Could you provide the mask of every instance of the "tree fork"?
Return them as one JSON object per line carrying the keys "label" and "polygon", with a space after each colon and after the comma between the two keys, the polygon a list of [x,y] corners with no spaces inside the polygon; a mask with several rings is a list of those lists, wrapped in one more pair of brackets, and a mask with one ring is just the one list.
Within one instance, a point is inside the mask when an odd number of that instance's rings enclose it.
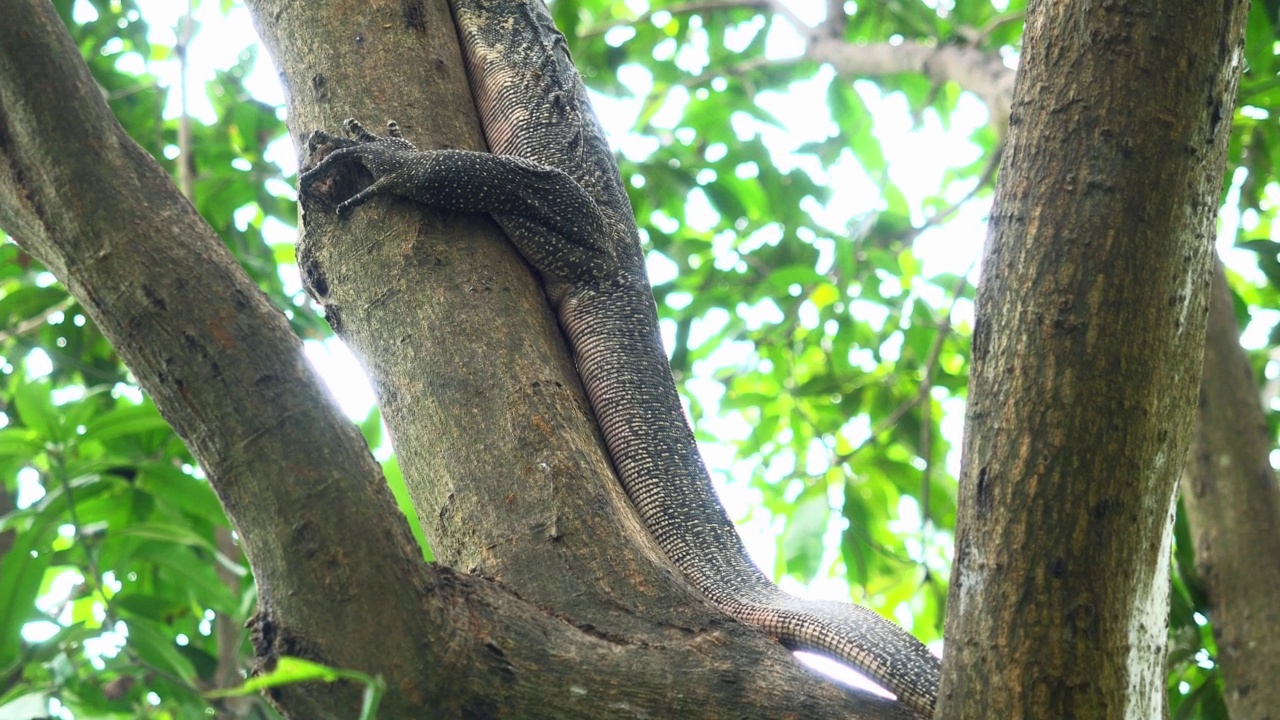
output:
{"label": "tree fork", "polygon": [[[385,717],[457,716],[468,710],[502,717],[597,718],[631,707],[654,716],[907,718],[902,710],[883,700],[855,697],[802,669],[769,640],[731,624],[640,636],[611,636],[519,596],[491,580],[425,564],[363,440],[314,377],[286,321],[236,265],[223,243],[199,217],[160,166],[127,137],[109,110],[57,14],[46,0],[17,0],[0,8],[0,225],[63,282],[107,337],[201,463],[240,537],[259,584],[258,641],[264,662],[283,652],[384,676],[390,688],[381,708]],[[359,704],[359,688],[337,684],[281,688],[273,697],[288,716],[310,718],[351,717]],[[394,76],[393,66],[370,66],[369,75]]]}

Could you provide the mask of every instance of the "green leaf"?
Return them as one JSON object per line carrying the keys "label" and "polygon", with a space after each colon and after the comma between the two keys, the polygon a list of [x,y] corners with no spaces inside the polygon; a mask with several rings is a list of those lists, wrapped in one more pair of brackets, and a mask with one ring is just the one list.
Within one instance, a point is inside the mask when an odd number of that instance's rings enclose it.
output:
{"label": "green leaf", "polygon": [[67,300],[68,295],[65,289],[57,285],[41,287],[28,285],[11,290],[0,297],[0,328],[8,328],[22,321],[38,317],[58,304]]}
{"label": "green leaf", "polygon": [[830,507],[823,488],[816,486],[807,490],[796,503],[787,524],[781,543],[781,555],[788,573],[806,582],[810,580],[817,574],[824,551],[823,540],[830,517]]}
{"label": "green leaf", "polygon": [[140,561],[153,563],[153,567],[162,570],[161,577],[199,600],[200,604],[219,612],[234,614],[239,604],[233,591],[224,584],[216,574],[213,558],[200,556],[185,545],[152,541],[143,543],[135,550],[135,558]]}
{"label": "green leaf", "polygon": [[196,547],[216,553],[216,548],[210,540],[187,527],[159,522],[140,522],[115,530],[114,535],[124,537],[134,537]]}
{"label": "green leaf", "polygon": [[15,534],[12,546],[0,561],[0,671],[8,670],[21,654],[21,631],[26,622],[36,616],[34,604],[46,571],[50,567],[54,553],[46,547],[53,525],[48,518],[38,517],[30,529]]}
{"label": "green leaf", "polygon": [[111,605],[114,611],[123,611],[130,615],[158,621],[162,621],[175,614],[186,605],[185,601],[170,597],[154,595],[126,588],[110,599]]}
{"label": "green leaf", "polygon": [[283,656],[278,659],[275,668],[271,671],[249,679],[239,687],[209,692],[206,696],[212,698],[244,696],[258,692],[265,689],[303,682],[334,682],[343,678],[343,671],[317,663],[293,657]]}
{"label": "green leaf", "polygon": [[267,673],[258,675],[248,680],[240,687],[207,693],[206,697],[213,699],[253,694],[269,688],[305,682],[325,682],[330,683],[342,680],[358,682],[365,686],[360,720],[374,720],[381,697],[386,691],[385,680],[358,671],[333,668],[298,658],[284,656],[277,659],[276,668]]}
{"label": "green leaf", "polygon": [[431,562],[434,558],[418,518],[397,461],[394,457],[381,465],[384,475],[400,509],[408,522],[412,533],[418,542],[426,561]]}
{"label": "green leaf", "polygon": [[160,504],[167,506],[224,527],[229,525],[220,503],[208,482],[185,473],[170,464],[160,463],[150,463],[139,467],[140,471],[136,481],[139,488],[151,493]]}
{"label": "green leaf", "polygon": [[14,394],[14,401],[18,414],[24,425],[48,440],[57,442],[62,439],[62,427],[60,416],[51,400],[51,384],[47,381],[38,381],[34,382],[20,382]]}
{"label": "green leaf", "polygon": [[11,456],[23,459],[29,459],[34,457],[44,449],[35,432],[27,428],[6,428],[0,430],[0,456]]}
{"label": "green leaf", "polygon": [[29,686],[20,683],[0,698],[0,718],[35,718],[44,717],[47,712],[49,697],[48,693],[44,691],[32,692]]}
{"label": "green leaf", "polygon": [[141,405],[126,405],[110,411],[87,423],[83,438],[105,441],[126,435],[137,434],[161,430],[168,431],[169,427],[153,404],[147,402]]}
{"label": "green leaf", "polygon": [[370,410],[365,420],[358,424],[367,445],[371,450],[375,450],[381,446],[382,442],[382,416],[379,408],[375,405]]}
{"label": "green leaf", "polygon": [[134,616],[125,620],[128,631],[128,645],[146,662],[155,668],[176,676],[186,682],[193,685],[197,675],[191,661],[180,652],[170,628],[153,622],[145,618]]}

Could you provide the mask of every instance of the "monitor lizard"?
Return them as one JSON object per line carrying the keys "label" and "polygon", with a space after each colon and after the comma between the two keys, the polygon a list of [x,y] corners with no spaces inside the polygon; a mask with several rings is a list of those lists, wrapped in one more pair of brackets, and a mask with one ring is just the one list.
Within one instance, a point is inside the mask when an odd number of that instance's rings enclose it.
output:
{"label": "monitor lizard", "polygon": [[[938,688],[939,662],[918,640],[875,612],[851,603],[805,600],[785,593],[755,566],[717,498],[682,408],[662,341],[636,222],[613,155],[562,37],[542,0],[450,0],[473,96],[490,152],[415,149],[393,121],[386,136],[377,136],[352,119],[343,124],[350,139],[299,177],[300,192],[306,194],[339,163],[358,162],[371,172],[374,183],[336,206],[341,216],[380,194],[392,194],[437,208],[490,214],[539,274],[566,338],[619,478],[641,518],[669,558],[712,603],[726,613],[773,636],[789,648],[815,651],[848,663],[894,692],[905,705],[931,718]],[[312,136],[312,147],[336,140],[320,131]]]}

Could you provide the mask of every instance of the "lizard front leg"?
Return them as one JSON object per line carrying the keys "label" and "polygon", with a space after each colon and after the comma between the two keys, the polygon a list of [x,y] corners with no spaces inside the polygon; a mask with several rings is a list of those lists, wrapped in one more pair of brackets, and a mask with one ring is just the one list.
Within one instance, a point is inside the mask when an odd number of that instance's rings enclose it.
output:
{"label": "lizard front leg", "polygon": [[365,129],[358,121],[348,119],[343,126],[353,140],[348,140],[299,177],[299,193],[314,196],[316,184],[343,163],[357,162],[375,177],[372,184],[336,205],[337,214],[345,215],[379,194],[394,195],[437,208],[461,212],[490,214],[498,221],[527,260],[546,277],[569,284],[598,279],[614,271],[615,262],[606,242],[606,222],[590,195],[566,173],[520,157],[459,150],[419,150],[401,136],[397,123],[389,122],[387,136],[378,136]]}

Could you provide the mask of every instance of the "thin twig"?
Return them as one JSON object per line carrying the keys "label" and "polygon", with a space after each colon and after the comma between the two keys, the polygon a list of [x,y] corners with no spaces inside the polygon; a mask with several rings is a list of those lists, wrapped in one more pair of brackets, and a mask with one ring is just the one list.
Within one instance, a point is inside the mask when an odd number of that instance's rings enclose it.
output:
{"label": "thin twig", "polygon": [[951,328],[950,319],[964,286],[968,283],[967,278],[972,269],[972,263],[969,269],[959,277],[953,291],[952,301],[939,326],[925,363],[925,372],[919,388],[914,396],[902,403],[874,426],[866,439],[850,451],[837,455],[835,459],[840,463],[846,463],[876,440],[879,435],[898,423],[906,414],[928,396],[932,387],[932,381],[943,343]]}
{"label": "thin twig", "polygon": [[982,44],[986,42],[992,34],[1002,27],[1008,24],[1023,21],[1025,18],[1025,11],[1015,11],[996,16],[992,19],[978,31],[976,44]]}
{"label": "thin twig", "polygon": [[[930,487],[933,465],[931,448],[932,436],[931,419],[932,407],[931,402],[925,400],[922,406],[923,421],[921,425],[921,456],[924,460],[925,465],[922,471],[920,492],[921,520],[920,525],[922,553],[928,546],[928,539]],[[952,301],[947,313],[943,318],[930,351],[930,358],[926,375],[922,388],[926,388],[926,393],[932,389],[934,368],[939,357],[943,339],[949,333],[951,325],[951,316],[976,262],[976,258],[959,278],[951,289]]]}
{"label": "thin twig", "polygon": [[194,202],[194,168],[191,120],[188,104],[189,97],[188,82],[189,65],[188,52],[195,30],[192,0],[188,0],[187,9],[178,22],[177,37],[175,48],[179,64],[179,91],[180,111],[178,119],[178,185],[183,195],[189,200]]}
{"label": "thin twig", "polygon": [[66,311],[75,301],[74,297],[69,296],[63,300],[51,306],[35,316],[26,319],[16,324],[10,329],[0,333],[0,343],[5,343],[38,328],[46,322],[48,318],[57,313]]}
{"label": "thin twig", "polygon": [[974,187],[960,199],[929,218],[920,226],[907,232],[904,241],[911,242],[927,230],[940,225],[957,212],[961,207],[975,198],[978,192],[990,184],[999,166],[1003,150],[1002,142],[988,160]]}
{"label": "thin twig", "polygon": [[577,34],[581,39],[600,36],[617,27],[631,27],[639,25],[662,13],[673,15],[679,15],[742,9],[766,10],[772,5],[768,0],[707,0],[703,2],[696,2],[680,5],[654,8],[632,18],[617,19],[585,30]]}
{"label": "thin twig", "polygon": [[810,26],[802,21],[796,13],[792,11],[789,6],[780,0],[769,0],[769,8],[775,13],[786,19],[788,23],[792,25],[796,32],[804,39],[805,45],[805,54],[807,54],[808,49],[811,39],[819,33],[818,29]]}

